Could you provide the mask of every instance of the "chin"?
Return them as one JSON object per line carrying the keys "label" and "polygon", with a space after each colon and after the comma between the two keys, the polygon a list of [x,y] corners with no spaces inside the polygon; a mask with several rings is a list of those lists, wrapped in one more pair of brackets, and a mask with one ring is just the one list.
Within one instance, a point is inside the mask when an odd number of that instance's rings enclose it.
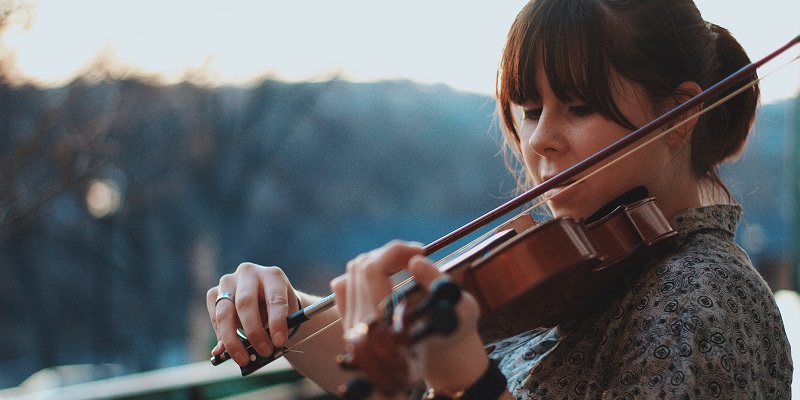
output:
{"label": "chin", "polygon": [[568,217],[575,219],[585,218],[591,215],[604,204],[594,204],[599,202],[596,196],[586,196],[593,192],[590,186],[585,185],[586,181],[582,183],[565,190],[549,200],[547,203],[552,213],[555,218]]}

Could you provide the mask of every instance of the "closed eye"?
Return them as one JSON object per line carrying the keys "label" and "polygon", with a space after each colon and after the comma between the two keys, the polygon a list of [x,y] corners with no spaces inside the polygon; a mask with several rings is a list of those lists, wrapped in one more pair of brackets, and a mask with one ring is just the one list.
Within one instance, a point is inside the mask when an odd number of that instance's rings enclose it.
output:
{"label": "closed eye", "polygon": [[534,108],[530,109],[525,109],[524,112],[524,119],[537,120],[541,117],[542,112],[542,108]]}
{"label": "closed eye", "polygon": [[586,105],[575,105],[569,107],[571,113],[572,113],[577,116],[586,116],[590,115],[594,113],[594,111],[590,106]]}

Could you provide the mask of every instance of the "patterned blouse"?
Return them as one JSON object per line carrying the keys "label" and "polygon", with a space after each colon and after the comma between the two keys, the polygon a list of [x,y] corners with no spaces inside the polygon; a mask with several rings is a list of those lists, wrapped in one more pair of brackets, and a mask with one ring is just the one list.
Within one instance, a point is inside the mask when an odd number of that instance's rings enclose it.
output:
{"label": "patterned blouse", "polygon": [[789,399],[792,374],[791,355],[782,320],[771,291],[752,265],[747,254],[732,241],[742,210],[737,206],[716,206],[685,210],[670,222],[681,237],[675,251],[649,266],[617,297],[606,302],[590,315],[555,328],[534,330],[497,342],[490,357],[500,360],[500,368],[509,379],[509,388],[517,399],[552,398],[583,399],[618,398]]}

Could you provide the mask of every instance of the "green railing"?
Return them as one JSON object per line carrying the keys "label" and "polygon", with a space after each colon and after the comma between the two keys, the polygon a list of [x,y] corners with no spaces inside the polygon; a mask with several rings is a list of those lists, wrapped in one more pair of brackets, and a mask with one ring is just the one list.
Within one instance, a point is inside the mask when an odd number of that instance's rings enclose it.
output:
{"label": "green railing", "polygon": [[294,371],[285,360],[280,359],[247,377],[241,377],[238,367],[233,363],[228,363],[215,367],[208,362],[203,362],[71,385],[51,387],[45,383],[48,379],[30,379],[18,387],[0,390],[0,400],[50,400],[139,399],[170,400],[174,399],[189,400],[221,399],[232,400],[266,399],[271,400],[329,400],[337,398],[329,395],[312,382],[304,378]]}

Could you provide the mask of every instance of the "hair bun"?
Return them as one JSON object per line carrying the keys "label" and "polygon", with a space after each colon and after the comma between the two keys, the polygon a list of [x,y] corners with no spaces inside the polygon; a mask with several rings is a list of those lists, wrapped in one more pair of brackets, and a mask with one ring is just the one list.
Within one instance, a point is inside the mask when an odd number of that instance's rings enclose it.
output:
{"label": "hair bun", "polygon": [[[730,99],[724,104],[708,113],[701,123],[704,127],[701,131],[717,137],[694,137],[695,145],[693,149],[693,166],[696,171],[710,171],[723,162],[739,155],[745,143],[749,131],[753,123],[760,93],[758,85],[754,85]],[[729,30],[713,23],[706,22],[710,29],[714,43],[716,63],[716,83],[733,74],[750,63],[750,59],[741,45],[732,35]],[[743,82],[757,82],[757,75],[754,70]],[[732,88],[720,94],[719,98],[733,92],[736,88]],[[714,143],[713,147],[707,144]]]}

